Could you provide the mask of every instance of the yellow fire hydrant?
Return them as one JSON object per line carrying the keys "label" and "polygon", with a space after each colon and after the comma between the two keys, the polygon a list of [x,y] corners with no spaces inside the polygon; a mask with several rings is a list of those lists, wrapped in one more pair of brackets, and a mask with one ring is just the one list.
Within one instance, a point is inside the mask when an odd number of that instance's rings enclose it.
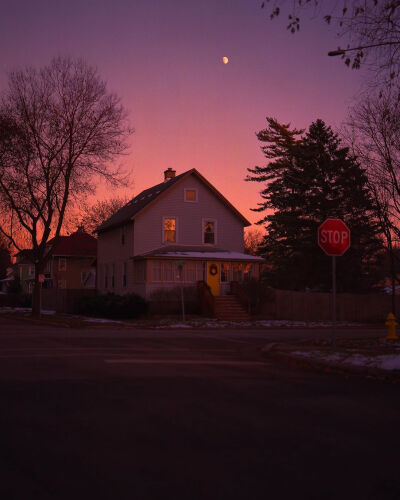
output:
{"label": "yellow fire hydrant", "polygon": [[389,313],[386,320],[385,325],[387,328],[387,333],[388,331],[387,337],[383,340],[396,340],[399,338],[396,334],[396,326],[398,326],[398,323],[393,313]]}

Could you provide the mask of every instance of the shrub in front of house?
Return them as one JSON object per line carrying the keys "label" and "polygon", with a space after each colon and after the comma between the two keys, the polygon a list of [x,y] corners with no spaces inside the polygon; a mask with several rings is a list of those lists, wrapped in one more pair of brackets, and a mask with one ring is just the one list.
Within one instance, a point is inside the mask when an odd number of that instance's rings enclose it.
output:
{"label": "shrub in front of house", "polygon": [[252,314],[258,314],[263,307],[264,303],[273,302],[274,300],[274,290],[264,281],[254,279],[247,281],[240,284],[240,286],[244,293],[249,299],[250,301],[251,310]]}
{"label": "shrub in front of house", "polygon": [[147,303],[144,298],[136,294],[132,293],[124,295],[109,294],[84,297],[80,300],[78,307],[78,313],[95,317],[102,317],[112,319],[129,319],[136,318],[147,313]]}
{"label": "shrub in front of house", "polygon": [[[149,312],[152,314],[181,314],[182,310],[181,297],[181,286],[176,286],[168,289],[160,288],[153,291],[149,298]],[[200,314],[200,306],[198,296],[197,288],[193,286],[183,286],[183,292],[185,308],[185,313],[190,314]]]}
{"label": "shrub in front of house", "polygon": [[3,294],[0,294],[0,307],[20,307],[27,308],[31,307],[31,295],[19,293],[7,293]]}

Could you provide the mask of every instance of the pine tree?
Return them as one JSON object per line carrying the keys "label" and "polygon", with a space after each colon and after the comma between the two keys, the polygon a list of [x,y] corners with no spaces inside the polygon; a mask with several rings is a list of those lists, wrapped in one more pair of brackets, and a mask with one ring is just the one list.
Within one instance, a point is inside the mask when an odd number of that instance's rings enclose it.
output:
{"label": "pine tree", "polygon": [[264,154],[270,161],[266,166],[250,169],[246,180],[267,183],[261,194],[263,200],[254,211],[268,212],[257,224],[266,224],[267,233],[259,250],[260,255],[265,256],[270,269],[267,276],[272,286],[277,288],[327,290],[331,287],[331,260],[317,245],[317,227],[327,218],[342,218],[351,230],[351,248],[337,261],[337,275],[338,291],[368,291],[380,278],[379,273],[382,250],[382,244],[374,215],[372,198],[367,186],[367,176],[355,158],[350,156],[347,148],[341,146],[338,136],[321,120],[312,123],[307,133],[298,138],[302,132],[280,124],[274,119],[268,118],[268,128],[256,134],[259,140],[266,143],[262,148]]}

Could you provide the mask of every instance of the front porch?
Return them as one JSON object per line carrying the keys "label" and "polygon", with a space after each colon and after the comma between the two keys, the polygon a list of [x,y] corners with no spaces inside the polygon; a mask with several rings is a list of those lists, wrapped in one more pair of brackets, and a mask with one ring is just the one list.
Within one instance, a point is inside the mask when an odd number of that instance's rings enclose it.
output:
{"label": "front porch", "polygon": [[207,284],[213,296],[224,296],[231,294],[231,282],[239,283],[259,278],[260,272],[260,264],[264,262],[262,258],[237,252],[217,251],[208,250],[204,251],[184,250],[178,251],[167,247],[161,251],[134,257],[134,283],[142,286],[147,300],[155,291],[172,289],[178,286],[196,286],[199,281]]}

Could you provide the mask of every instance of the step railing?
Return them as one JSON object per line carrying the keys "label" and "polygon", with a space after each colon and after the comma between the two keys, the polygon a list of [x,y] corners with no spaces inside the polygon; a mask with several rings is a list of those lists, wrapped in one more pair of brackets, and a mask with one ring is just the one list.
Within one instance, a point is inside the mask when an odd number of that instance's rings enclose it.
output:
{"label": "step railing", "polygon": [[204,281],[198,281],[197,284],[198,293],[200,304],[201,311],[203,315],[215,316],[215,299],[208,284]]}
{"label": "step railing", "polygon": [[230,284],[230,288],[231,294],[235,296],[237,298],[244,309],[250,316],[251,314],[251,305],[249,297],[245,293],[240,285],[237,281],[231,281]]}

